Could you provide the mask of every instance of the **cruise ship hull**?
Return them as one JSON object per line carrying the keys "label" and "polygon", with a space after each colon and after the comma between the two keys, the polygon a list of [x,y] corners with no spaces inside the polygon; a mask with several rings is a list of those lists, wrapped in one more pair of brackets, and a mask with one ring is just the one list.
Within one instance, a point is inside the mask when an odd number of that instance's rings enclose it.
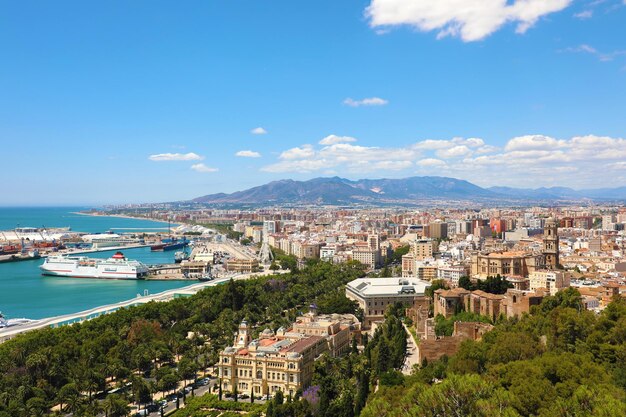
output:
{"label": "cruise ship hull", "polygon": [[48,276],[76,278],[99,279],[108,279],[129,280],[133,280],[144,279],[144,277],[138,277],[137,274],[131,274],[123,273],[115,274],[111,273],[105,274],[104,273],[100,274],[94,273],[91,271],[86,271],[83,273],[76,271],[50,270],[43,270],[41,275]]}
{"label": "cruise ship hull", "polygon": [[149,271],[148,267],[140,262],[131,260],[126,260],[120,252],[108,260],[100,259],[92,259],[84,257],[67,257],[61,256],[49,257],[40,267],[43,275],[50,276],[76,278],[111,279],[128,280],[133,280],[142,279],[147,276]]}

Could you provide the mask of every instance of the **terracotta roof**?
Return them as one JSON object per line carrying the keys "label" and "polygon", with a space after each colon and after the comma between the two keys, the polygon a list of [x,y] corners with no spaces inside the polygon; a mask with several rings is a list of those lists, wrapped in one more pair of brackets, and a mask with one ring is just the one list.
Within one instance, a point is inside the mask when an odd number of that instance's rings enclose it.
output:
{"label": "terracotta roof", "polygon": [[481,297],[496,300],[500,300],[505,298],[505,296],[504,295],[500,295],[488,293],[481,290],[474,290],[476,291],[472,291],[472,295],[477,295]]}
{"label": "terracotta roof", "polygon": [[278,340],[275,338],[265,338],[267,339],[263,339],[259,340],[259,345],[262,347],[269,346],[275,343]]}
{"label": "terracotta roof", "polygon": [[461,287],[456,287],[458,288],[450,289],[451,290],[439,289],[434,292],[442,297],[458,297],[462,295],[468,294],[471,292]]}
{"label": "terracotta roof", "polygon": [[285,351],[301,353],[303,352],[320,341],[325,340],[322,336],[310,336],[299,340],[282,350]]}

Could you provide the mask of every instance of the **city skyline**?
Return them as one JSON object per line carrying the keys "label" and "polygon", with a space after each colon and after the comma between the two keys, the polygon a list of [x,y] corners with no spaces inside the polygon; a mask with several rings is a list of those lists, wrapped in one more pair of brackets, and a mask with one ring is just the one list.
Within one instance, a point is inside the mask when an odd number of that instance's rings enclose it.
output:
{"label": "city skyline", "polygon": [[463,14],[453,2],[374,0],[350,4],[273,2],[269,5],[238,3],[168,5],[164,2],[110,3],[99,5],[71,2],[5,5],[4,13],[10,17],[0,29],[5,63],[0,69],[0,125],[5,173],[15,180],[2,182],[3,205],[57,205],[156,202],[191,199],[205,194],[238,191],[283,178],[302,179],[338,175],[349,179],[442,176],[462,179],[483,186],[602,188],[626,185],[626,142],[620,117],[625,113],[626,49],[623,22],[626,12],[625,2],[519,1],[509,5],[467,0]]}

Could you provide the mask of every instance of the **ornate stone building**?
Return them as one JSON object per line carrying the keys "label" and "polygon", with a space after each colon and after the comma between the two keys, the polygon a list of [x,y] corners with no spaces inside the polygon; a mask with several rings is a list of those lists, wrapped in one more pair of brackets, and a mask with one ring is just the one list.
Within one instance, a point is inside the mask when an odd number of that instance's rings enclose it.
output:
{"label": "ornate stone building", "polygon": [[529,273],[544,268],[544,255],[537,253],[531,253],[520,251],[499,251],[488,253],[476,253],[471,256],[471,276],[478,279],[485,279],[488,277],[494,277],[498,275],[505,277],[527,277]]}
{"label": "ornate stone building", "polygon": [[547,269],[557,269],[559,265],[559,248],[558,225],[557,221],[553,217],[547,219],[544,225],[543,248],[543,252],[545,259],[545,265]]}

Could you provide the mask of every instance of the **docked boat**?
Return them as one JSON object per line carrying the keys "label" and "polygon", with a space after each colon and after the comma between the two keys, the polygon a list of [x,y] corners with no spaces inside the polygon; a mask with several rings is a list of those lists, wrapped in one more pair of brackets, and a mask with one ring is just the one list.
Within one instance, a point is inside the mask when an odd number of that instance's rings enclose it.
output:
{"label": "docked boat", "polygon": [[158,244],[151,246],[151,251],[169,251],[178,249],[182,249],[188,246],[190,242],[186,238],[180,239],[181,240],[174,238],[170,239],[164,239]]}
{"label": "docked boat", "polygon": [[188,260],[190,256],[188,252],[184,250],[182,251],[177,251],[174,256],[175,263],[180,263],[183,261]]}
{"label": "docked boat", "polygon": [[215,278],[211,272],[212,271],[209,271],[203,274],[197,279],[202,282],[211,281]]}
{"label": "docked boat", "polygon": [[94,234],[82,236],[83,241],[92,244],[92,248],[97,249],[110,248],[126,246],[139,243],[139,240],[126,237],[118,234],[110,233],[105,233],[101,234]]}
{"label": "docked boat", "polygon": [[122,252],[117,252],[110,259],[97,259],[85,257],[57,256],[51,256],[46,259],[43,265],[40,266],[43,275],[64,277],[83,278],[114,279],[143,279],[149,274],[149,268],[144,264],[135,260],[130,260],[125,257]]}
{"label": "docked boat", "polygon": [[20,251],[20,246],[16,245],[3,245],[5,246],[0,246],[0,255],[11,255],[16,254]]}

